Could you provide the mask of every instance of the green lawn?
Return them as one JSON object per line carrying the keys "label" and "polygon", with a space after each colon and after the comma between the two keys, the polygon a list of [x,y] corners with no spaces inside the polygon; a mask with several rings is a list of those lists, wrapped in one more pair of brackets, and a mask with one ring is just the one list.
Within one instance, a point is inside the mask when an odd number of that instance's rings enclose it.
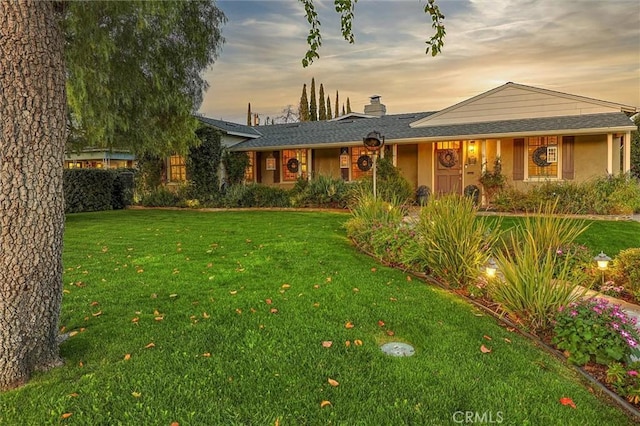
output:
{"label": "green lawn", "polygon": [[[0,425],[82,424],[181,425],[252,424],[256,425],[343,424],[348,425],[453,424],[468,412],[483,419],[518,425],[589,425],[630,423],[623,412],[592,393],[569,367],[457,298],[398,271],[381,266],[353,249],[341,228],[348,215],[310,212],[259,212],[131,211],[69,215],[65,237],[65,293],[60,323],[69,331],[78,332],[60,346],[67,365],[36,377],[24,388],[0,395]],[[411,343],[417,352],[413,357],[397,358],[382,354],[378,345],[393,340]],[[565,397],[573,399],[577,408],[559,403]]]}

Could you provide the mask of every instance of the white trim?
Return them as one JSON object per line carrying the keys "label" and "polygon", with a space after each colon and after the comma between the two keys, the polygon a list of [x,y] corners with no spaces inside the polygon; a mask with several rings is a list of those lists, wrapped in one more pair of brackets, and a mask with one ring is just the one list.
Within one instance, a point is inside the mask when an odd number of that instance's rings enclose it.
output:
{"label": "white trim", "polygon": [[607,133],[607,173],[612,175],[613,171],[613,134],[611,133]]}
{"label": "white trim", "polygon": [[631,134],[630,132],[626,132],[623,137],[624,137],[624,173],[629,173],[631,170]]}

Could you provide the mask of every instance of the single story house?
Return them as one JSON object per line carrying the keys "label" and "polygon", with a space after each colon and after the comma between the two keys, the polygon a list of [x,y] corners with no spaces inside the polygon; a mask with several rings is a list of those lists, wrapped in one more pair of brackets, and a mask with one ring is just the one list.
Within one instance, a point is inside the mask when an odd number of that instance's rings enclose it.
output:
{"label": "single story house", "polygon": [[93,148],[89,147],[77,152],[70,151],[65,154],[64,163],[64,168],[104,168],[108,169],[119,168],[131,168],[135,167],[135,156],[130,152],[126,150],[110,150],[102,148]]}
{"label": "single story house", "polygon": [[[201,117],[204,123],[220,129],[224,135],[223,142],[231,151],[245,151],[252,162],[246,173],[246,181],[289,187],[300,177],[326,175],[351,181],[371,173],[371,152],[363,144],[363,139],[372,131],[379,132],[386,141],[380,156],[390,156],[393,162],[416,188],[423,185],[438,193],[460,193],[469,185],[481,186],[478,182],[484,167],[492,168],[496,158],[500,158],[503,172],[511,186],[525,190],[528,185],[546,181],[584,181],[596,176],[631,171],[631,133],[636,127],[630,117],[639,112],[635,107],[510,82],[439,111],[387,115],[379,96],[373,96],[363,113],[352,113],[327,121],[303,122],[253,127]],[[170,163],[168,181],[184,177],[183,173],[172,171]],[[176,164],[183,165],[179,157],[171,157]]]}

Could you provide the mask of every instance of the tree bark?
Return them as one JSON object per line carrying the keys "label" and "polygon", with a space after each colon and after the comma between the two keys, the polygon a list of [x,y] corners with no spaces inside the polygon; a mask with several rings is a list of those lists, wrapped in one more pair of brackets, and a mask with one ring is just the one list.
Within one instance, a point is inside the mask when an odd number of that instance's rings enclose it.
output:
{"label": "tree bark", "polygon": [[66,132],[66,117],[64,40],[54,3],[49,1],[27,0],[0,0],[0,390],[11,389],[25,384],[34,370],[45,370],[62,364],[57,343],[59,314],[62,295],[62,243],[64,227],[64,203],[62,187],[62,173]]}

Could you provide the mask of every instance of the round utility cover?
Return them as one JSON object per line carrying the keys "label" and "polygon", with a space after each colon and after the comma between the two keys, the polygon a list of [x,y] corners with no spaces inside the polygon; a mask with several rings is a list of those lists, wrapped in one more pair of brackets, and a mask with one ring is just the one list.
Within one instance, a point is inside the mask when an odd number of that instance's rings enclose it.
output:
{"label": "round utility cover", "polygon": [[410,345],[405,343],[399,342],[391,342],[385,344],[381,346],[381,350],[386,354],[393,356],[401,357],[406,356],[411,356],[415,354],[415,349]]}

